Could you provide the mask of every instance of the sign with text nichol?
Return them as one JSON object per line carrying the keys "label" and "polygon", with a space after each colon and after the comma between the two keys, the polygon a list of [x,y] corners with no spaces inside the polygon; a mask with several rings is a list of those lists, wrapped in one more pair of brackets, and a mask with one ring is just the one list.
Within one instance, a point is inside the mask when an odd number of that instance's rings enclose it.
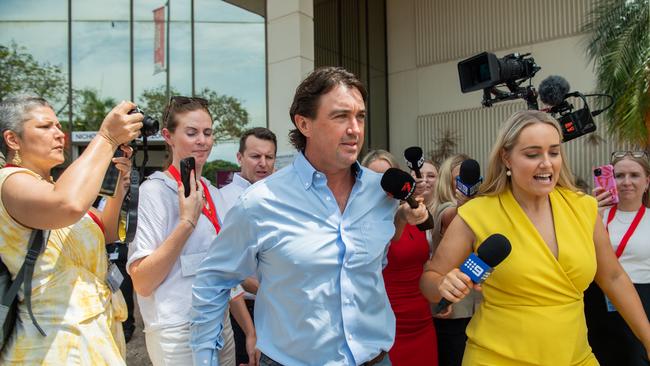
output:
{"label": "sign with text nichol", "polygon": [[482,260],[474,253],[472,253],[461,266],[460,270],[464,273],[470,277],[473,282],[479,284],[485,281],[494,269],[488,265]]}

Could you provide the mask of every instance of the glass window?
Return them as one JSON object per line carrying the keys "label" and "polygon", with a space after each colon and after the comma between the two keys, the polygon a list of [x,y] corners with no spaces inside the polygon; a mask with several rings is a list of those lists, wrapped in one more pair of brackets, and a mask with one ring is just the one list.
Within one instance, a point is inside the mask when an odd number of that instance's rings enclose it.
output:
{"label": "glass window", "polygon": [[[11,50],[15,47],[21,59],[31,58],[31,64],[40,66],[41,70],[46,70],[43,74],[28,71],[24,68],[10,70],[6,68],[0,70],[1,82],[5,82],[13,87],[18,86],[14,80],[22,77],[29,76],[31,80],[30,85],[23,80],[23,90],[44,95],[57,111],[61,110],[59,117],[63,120],[65,116],[65,110],[67,95],[67,74],[68,70],[67,53],[67,21],[58,20],[60,14],[67,14],[67,1],[35,1],[31,2],[17,1],[0,1],[0,46],[6,47]],[[34,9],[39,3],[46,9],[52,10],[52,14]],[[57,86],[49,87],[54,80]],[[33,16],[27,12],[34,11]],[[12,92],[15,88],[9,88]],[[63,13],[58,13],[62,9]]]}
{"label": "glass window", "polygon": [[[164,103],[167,84],[167,76],[165,71],[155,72],[154,59],[155,27],[153,11],[158,8],[164,7],[165,2],[157,0],[138,1],[134,9],[134,86],[136,101],[140,103],[146,103],[149,99],[144,99],[143,94],[154,92],[158,95],[165,96],[162,103],[156,103],[156,109],[161,109]],[[191,95],[192,78],[190,6],[190,0],[175,0],[170,2],[170,14],[171,22],[169,28],[169,37],[171,41],[169,45],[169,77],[170,81],[169,86],[171,94]],[[162,110],[151,110],[147,112],[161,117]],[[162,28],[164,40],[166,38],[166,23]],[[167,20],[167,11],[165,7],[164,16]]]}
{"label": "glass window", "polygon": [[115,0],[108,3],[102,0],[72,0],[72,76],[73,98],[73,119],[75,123],[75,130],[85,130],[94,131],[98,129],[104,117],[117,102],[130,98],[129,21],[129,0]]}
{"label": "glass window", "polygon": [[259,15],[222,1],[197,0],[195,7],[197,18],[195,25],[195,35],[196,89],[197,93],[206,88],[219,94],[237,99],[249,115],[249,127],[258,126],[266,126],[266,71],[265,38],[265,19]]}
{"label": "glass window", "polygon": [[68,0],[33,0],[29,1],[21,0],[2,0],[0,3],[0,21],[8,20],[13,21],[27,21],[31,22],[44,21],[62,21],[67,22],[68,16]]}

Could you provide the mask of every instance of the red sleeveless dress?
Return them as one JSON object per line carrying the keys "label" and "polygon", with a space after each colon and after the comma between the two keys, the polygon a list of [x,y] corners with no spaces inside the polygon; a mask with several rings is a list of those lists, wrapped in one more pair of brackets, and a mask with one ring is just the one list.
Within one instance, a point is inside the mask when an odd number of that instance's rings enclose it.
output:
{"label": "red sleeveless dress", "polygon": [[391,305],[396,317],[396,338],[393,346],[389,353],[390,360],[393,366],[411,365],[427,365],[438,366],[436,335],[429,304],[422,294],[419,288],[419,281],[423,271],[423,266],[429,256],[429,246],[424,232],[418,230],[415,226],[407,225],[402,235],[398,241],[392,241],[388,253],[388,264],[383,273],[386,289]]}

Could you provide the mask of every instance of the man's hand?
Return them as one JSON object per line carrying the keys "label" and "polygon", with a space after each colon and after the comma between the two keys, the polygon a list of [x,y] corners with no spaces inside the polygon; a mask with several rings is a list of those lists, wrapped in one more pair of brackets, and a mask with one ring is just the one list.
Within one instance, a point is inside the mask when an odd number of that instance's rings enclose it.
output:
{"label": "man's hand", "polygon": [[406,203],[402,203],[399,207],[397,213],[399,219],[406,222],[411,225],[416,225],[421,223],[427,220],[429,214],[426,207],[423,202],[423,197],[419,197],[415,199],[418,203],[418,208],[413,209]]}
{"label": "man's hand", "polygon": [[239,364],[239,366],[259,366],[261,355],[261,351],[256,348],[256,336],[246,336],[246,349],[249,360],[249,362],[245,364]]}

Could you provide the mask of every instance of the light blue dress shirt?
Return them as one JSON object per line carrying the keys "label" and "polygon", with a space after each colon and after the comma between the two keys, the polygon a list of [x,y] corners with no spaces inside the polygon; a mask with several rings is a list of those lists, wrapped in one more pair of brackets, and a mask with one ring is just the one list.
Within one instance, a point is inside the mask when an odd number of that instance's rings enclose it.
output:
{"label": "light blue dress shirt", "polygon": [[356,180],[343,214],[328,186],[325,175],[315,170],[302,154],[298,154],[292,165],[251,186],[227,215],[224,225],[199,269],[193,286],[191,340],[195,365],[218,365],[216,348],[222,347],[222,321],[230,289],[255,273],[260,281],[254,316],[259,350],[283,365],[359,365],[374,358],[383,350],[388,351],[394,342],[395,319],[385,291],[382,270],[389,242],[394,233],[393,220],[398,201],[388,197],[380,186],[381,175],[355,164]]}

